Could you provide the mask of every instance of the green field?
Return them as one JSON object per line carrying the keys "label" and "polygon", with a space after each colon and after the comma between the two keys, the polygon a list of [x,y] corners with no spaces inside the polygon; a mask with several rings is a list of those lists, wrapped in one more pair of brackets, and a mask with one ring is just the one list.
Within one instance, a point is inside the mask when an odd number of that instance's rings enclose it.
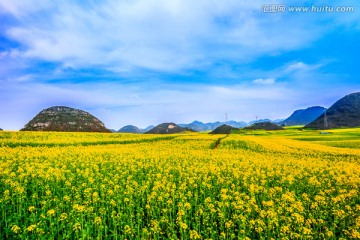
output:
{"label": "green field", "polygon": [[281,131],[241,131],[228,135],[212,135],[205,133],[192,133],[168,135],[157,135],[93,133],[19,132],[0,132],[0,239],[7,239],[304,239],[360,239],[360,129],[328,130],[329,134],[322,134],[318,131],[304,130],[294,127]]}

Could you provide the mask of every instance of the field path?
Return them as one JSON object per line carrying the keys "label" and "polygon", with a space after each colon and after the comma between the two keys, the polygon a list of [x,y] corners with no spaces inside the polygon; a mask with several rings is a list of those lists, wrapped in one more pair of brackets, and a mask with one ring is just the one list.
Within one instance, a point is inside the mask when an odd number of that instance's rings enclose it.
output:
{"label": "field path", "polygon": [[229,136],[229,134],[228,134],[224,137],[220,137],[222,138],[217,139],[214,145],[214,147],[213,145],[211,149],[214,150],[215,149],[220,145],[221,141]]}

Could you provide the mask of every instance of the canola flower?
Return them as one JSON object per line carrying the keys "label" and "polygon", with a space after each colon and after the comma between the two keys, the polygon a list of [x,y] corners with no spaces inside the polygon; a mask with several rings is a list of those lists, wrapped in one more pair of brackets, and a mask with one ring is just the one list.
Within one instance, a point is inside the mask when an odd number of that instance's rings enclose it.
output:
{"label": "canola flower", "polygon": [[[360,239],[360,148],[359,144],[360,129],[346,130],[334,130],[331,135],[321,136],[315,131],[288,130],[276,133],[263,131],[223,135],[196,133],[169,135],[146,135],[124,134],[32,132],[0,132],[0,239],[54,239],[58,238],[139,239]],[[216,149],[212,149],[216,140],[222,139]]]}

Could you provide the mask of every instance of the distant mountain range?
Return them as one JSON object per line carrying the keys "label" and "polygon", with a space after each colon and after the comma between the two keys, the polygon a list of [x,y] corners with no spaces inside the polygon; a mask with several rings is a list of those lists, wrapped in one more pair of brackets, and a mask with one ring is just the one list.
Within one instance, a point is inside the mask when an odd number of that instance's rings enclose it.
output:
{"label": "distant mountain range", "polygon": [[[232,121],[220,122],[221,121],[214,122],[204,123],[200,121],[193,121],[192,123],[186,124],[176,124],[180,127],[186,129],[191,129],[198,132],[207,131],[212,131],[219,127],[223,125],[227,125],[232,127],[235,128],[243,128],[249,126],[250,126],[256,123],[271,122],[276,124],[280,124],[280,123],[285,120],[281,119],[276,120],[265,119],[261,119],[257,120],[248,122],[240,121],[239,122],[231,120]],[[116,132],[137,133],[139,133],[139,129],[141,133],[145,133],[154,128],[154,126],[152,125],[144,129],[140,129],[132,125],[127,125]]]}
{"label": "distant mountain range", "polygon": [[[248,122],[240,121],[232,121],[234,120],[223,122],[218,121],[214,122],[205,123],[196,120],[191,123],[187,124],[177,124],[179,127],[184,128],[192,129],[198,132],[208,131],[212,131],[219,127],[223,125],[227,125],[236,128],[243,128],[258,123],[270,122],[279,125],[283,124],[287,126],[298,125],[305,125],[316,119],[319,116],[326,110],[325,108],[316,106],[317,107],[312,107],[305,109],[301,109],[294,112],[289,118],[285,119],[269,120],[271,119],[260,119]],[[131,125],[127,125],[116,132],[139,133],[144,133],[154,128],[154,126],[152,125],[144,129],[140,129],[135,126]]]}
{"label": "distant mountain range", "polygon": [[[303,125],[307,128],[312,128],[321,129],[328,128],[351,127],[360,126],[360,93],[354,93],[346,96],[336,102],[328,109],[318,106],[311,107],[297,110],[287,118],[278,120],[262,119],[248,122],[240,121],[213,122],[205,123],[198,121],[186,124],[180,124],[168,123],[155,127],[152,125],[144,129],[131,125],[127,125],[116,131],[111,128],[111,132],[144,133],[166,133],[190,131],[194,130],[200,132],[207,131],[211,131],[223,125],[229,126],[235,128],[242,128],[251,126],[257,123],[265,123],[269,125],[271,123],[282,126]],[[75,131],[98,132],[110,132],[101,121],[89,113],[81,110],[62,106],[55,106],[43,110],[30,121],[20,130],[27,131]]]}
{"label": "distant mountain range", "polygon": [[273,123],[278,124],[285,119],[270,120],[272,119],[258,119],[260,120],[256,120],[248,122],[247,125],[248,126],[258,123],[269,122]]}
{"label": "distant mountain range", "polygon": [[[279,125],[293,126],[294,125],[305,125],[311,122],[321,115],[327,108],[316,106],[305,109],[296,110],[291,116],[284,120],[284,119],[271,120],[269,119],[260,119],[248,122],[240,121],[232,121],[234,120],[223,122],[218,121],[214,122],[205,123],[196,120],[191,123],[185,124],[178,124],[179,127],[185,128],[192,129],[199,132],[206,131],[212,131],[221,126],[225,124],[226,125],[236,128],[243,128],[258,123],[270,122]],[[155,127],[154,126],[150,126],[145,129],[140,129],[140,133],[144,133]],[[135,133],[135,131],[132,132]]]}
{"label": "distant mountain range", "polygon": [[273,121],[269,119],[261,119],[249,122],[239,121],[239,122],[231,120],[231,121],[222,122],[216,121],[218,122],[203,123],[199,121],[195,121],[191,123],[187,124],[180,124],[178,125],[184,128],[190,128],[196,131],[212,131],[219,127],[223,125],[227,125],[232,127],[235,128],[243,128],[247,126],[249,126],[255,123],[266,122],[270,122],[277,123],[283,121],[281,120],[277,120]]}

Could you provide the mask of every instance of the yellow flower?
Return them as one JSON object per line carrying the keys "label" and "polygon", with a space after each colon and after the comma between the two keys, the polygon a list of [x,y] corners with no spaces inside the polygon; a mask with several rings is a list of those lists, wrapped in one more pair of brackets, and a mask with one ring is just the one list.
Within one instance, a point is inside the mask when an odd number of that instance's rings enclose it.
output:
{"label": "yellow flower", "polygon": [[36,210],[37,209],[33,206],[30,206],[28,209],[29,212],[32,212]]}
{"label": "yellow flower", "polygon": [[112,199],[111,198],[110,203],[112,206],[116,206],[116,202]]}
{"label": "yellow flower", "polygon": [[56,210],[52,209],[47,211],[47,215],[51,216],[55,215],[55,211]]}
{"label": "yellow flower", "polygon": [[14,224],[11,228],[12,231],[16,234],[20,232],[21,228],[19,226],[15,225]]}
{"label": "yellow flower", "polygon": [[333,232],[329,230],[326,232],[326,236],[328,237],[332,237],[333,236]]}
{"label": "yellow flower", "polygon": [[188,226],[186,223],[182,222],[180,222],[180,227],[185,230],[189,227]]}
{"label": "yellow flower", "polygon": [[351,238],[356,239],[360,239],[360,232],[356,230],[352,229],[354,230],[351,230]]}
{"label": "yellow flower", "polygon": [[67,219],[68,215],[65,213],[61,213],[60,216],[60,221],[62,221],[66,219]]}
{"label": "yellow flower", "polygon": [[81,230],[81,224],[79,223],[75,223],[73,226],[73,231],[75,231],[76,232]]}
{"label": "yellow flower", "polygon": [[102,224],[102,220],[101,217],[95,217],[94,221],[95,225],[101,225]]}
{"label": "yellow flower", "polygon": [[31,225],[27,227],[27,231],[31,232],[35,230],[37,226],[35,225]]}
{"label": "yellow flower", "polygon": [[124,230],[125,234],[127,234],[131,233],[131,229],[132,230],[130,226],[129,225],[125,225]]}
{"label": "yellow flower", "polygon": [[230,220],[229,222],[228,220],[225,224],[225,228],[227,228],[228,229],[233,227],[234,225],[234,223]]}
{"label": "yellow flower", "polygon": [[68,202],[72,199],[67,195],[66,195],[63,197],[64,201]]}
{"label": "yellow flower", "polygon": [[177,214],[179,216],[184,216],[186,214],[184,210],[180,209]]}
{"label": "yellow flower", "polygon": [[190,230],[190,239],[201,239],[201,235],[196,231],[194,230]]}
{"label": "yellow flower", "polygon": [[4,192],[4,196],[6,200],[10,195],[10,191],[9,190],[5,190]]}
{"label": "yellow flower", "polygon": [[77,204],[76,204],[72,207],[78,212],[84,212],[86,208],[85,207],[85,206]]}
{"label": "yellow flower", "polygon": [[188,202],[187,201],[184,205],[184,208],[188,210],[191,209],[191,204]]}
{"label": "yellow flower", "polygon": [[307,235],[312,234],[312,233],[311,229],[304,227],[303,227],[302,231],[303,229],[303,234]]}
{"label": "yellow flower", "polygon": [[290,227],[288,226],[282,226],[280,229],[281,233],[285,234],[289,233],[290,229]]}

